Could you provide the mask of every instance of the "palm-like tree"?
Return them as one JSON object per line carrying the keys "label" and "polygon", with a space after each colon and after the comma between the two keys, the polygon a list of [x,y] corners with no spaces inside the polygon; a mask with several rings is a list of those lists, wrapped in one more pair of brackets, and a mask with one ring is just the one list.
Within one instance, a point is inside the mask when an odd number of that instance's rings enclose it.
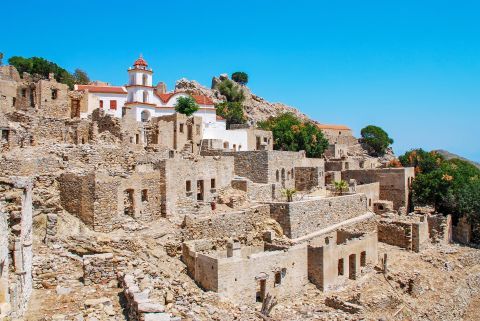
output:
{"label": "palm-like tree", "polygon": [[282,190],[282,194],[287,198],[287,202],[291,202],[293,201],[293,197],[297,192],[297,190],[293,188],[294,189],[289,189],[287,188]]}
{"label": "palm-like tree", "polygon": [[336,194],[341,195],[349,190],[349,186],[347,182],[343,180],[338,181],[334,182],[334,186],[335,192]]}

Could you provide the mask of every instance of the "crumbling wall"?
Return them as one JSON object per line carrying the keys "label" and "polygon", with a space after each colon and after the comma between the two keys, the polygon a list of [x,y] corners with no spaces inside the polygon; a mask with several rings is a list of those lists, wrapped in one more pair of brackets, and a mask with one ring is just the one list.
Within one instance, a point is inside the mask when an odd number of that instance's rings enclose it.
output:
{"label": "crumbling wall", "polygon": [[409,220],[397,220],[387,219],[381,220],[378,224],[378,240],[381,242],[407,249],[412,251],[419,252],[423,250],[429,239],[428,222],[422,215],[413,221]]}
{"label": "crumbling wall", "polygon": [[463,244],[468,244],[471,242],[472,236],[472,228],[471,224],[469,224],[466,218],[464,217],[463,217],[459,219],[457,224],[453,226],[452,236],[454,241]]}
{"label": "crumbling wall", "polygon": [[229,213],[219,214],[204,218],[198,218],[191,216],[186,216],[184,223],[184,234],[186,239],[220,238],[225,237],[229,237],[241,235],[258,234],[263,231],[259,227],[270,219],[270,209],[268,205],[257,205],[241,211]]}
{"label": "crumbling wall", "polygon": [[407,208],[410,206],[409,200],[410,192],[410,186],[415,176],[413,167],[409,167],[407,168],[396,168],[374,169],[347,170],[342,172],[342,179],[348,181],[351,179],[355,179],[359,185],[378,182],[380,183],[380,199],[392,201],[394,206],[394,210],[398,210],[401,206]]}
{"label": "crumbling wall", "polygon": [[[32,194],[33,182],[31,178],[25,177],[12,176],[7,178],[0,178],[0,193],[4,196],[0,203],[0,215],[2,215],[0,226],[8,237],[7,254],[11,259],[5,259],[5,236],[0,237],[0,260],[3,256],[3,265],[0,261],[0,316],[20,317],[25,313],[32,291],[32,262],[33,258],[32,245],[33,241],[32,228],[32,216],[33,212],[32,201]],[[6,215],[9,219],[7,229],[5,229]]]}
{"label": "crumbling wall", "polygon": [[47,117],[64,118],[70,118],[70,102],[68,94],[68,86],[57,82],[52,76],[47,80],[40,80],[36,86],[36,107],[38,115]]}
{"label": "crumbling wall", "polygon": [[114,264],[114,257],[112,253],[104,253],[100,254],[88,255],[83,256],[83,269],[84,273],[83,280],[85,285],[97,284],[101,284],[105,285],[112,281],[116,280],[116,276]]}
{"label": "crumbling wall", "polygon": [[308,247],[308,274],[310,281],[323,291],[331,290],[345,282],[349,279],[356,279],[362,274],[362,270],[367,266],[371,267],[377,264],[378,258],[378,238],[376,232],[364,233],[359,233],[359,235],[341,235],[343,231],[337,231],[324,241],[319,238],[311,241]]}
{"label": "crumbling wall", "polygon": [[203,204],[208,208],[210,204],[215,198],[218,190],[229,186],[233,177],[233,159],[230,157],[222,157],[202,157],[194,160],[184,159],[169,159],[159,161],[158,165],[156,169],[159,170],[160,177],[162,210],[162,215],[185,215],[199,212],[199,208]]}
{"label": "crumbling wall", "polygon": [[312,233],[316,231],[358,216],[365,214],[367,211],[367,199],[365,195],[360,194],[342,196],[308,200],[289,202],[274,202],[270,203],[271,215],[282,227],[286,236],[290,238],[297,238]]}
{"label": "crumbling wall", "polygon": [[368,206],[369,210],[373,210],[373,207],[374,203],[378,201],[380,197],[380,185],[377,181],[376,183],[364,184],[355,186],[355,192],[361,194],[365,194],[367,198]]}
{"label": "crumbling wall", "polygon": [[295,167],[295,189],[299,191],[308,191],[316,187],[321,187],[325,186],[325,181],[324,170],[320,167]]}
{"label": "crumbling wall", "polygon": [[430,239],[435,242],[451,243],[452,239],[452,222],[451,215],[444,216],[443,214],[439,214],[435,215],[430,215],[427,217],[429,232]]}

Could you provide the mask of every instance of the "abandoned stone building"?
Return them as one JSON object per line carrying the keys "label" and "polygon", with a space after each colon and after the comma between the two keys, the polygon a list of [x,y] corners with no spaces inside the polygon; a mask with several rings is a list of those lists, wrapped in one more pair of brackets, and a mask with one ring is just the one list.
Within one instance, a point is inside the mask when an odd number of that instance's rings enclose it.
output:
{"label": "abandoned stone building", "polygon": [[[129,71],[129,84],[125,87],[96,84],[77,86],[71,91],[52,77],[41,79],[25,74],[22,79],[13,67],[0,65],[0,128],[1,134],[0,193],[0,319],[5,316],[19,317],[27,311],[33,288],[57,303],[68,289],[82,296],[103,291],[109,298],[95,298],[109,313],[105,320],[125,314],[132,320],[176,320],[196,317],[198,298],[219,302],[218,295],[235,306],[249,311],[269,295],[283,303],[301,297],[306,291],[318,297],[318,291],[333,292],[350,286],[358,287],[379,268],[379,250],[399,248],[410,254],[427,250],[431,243],[448,244],[451,240],[469,244],[473,228],[465,219],[455,220],[449,215],[414,212],[410,209],[410,186],[414,177],[414,168],[385,168],[378,158],[366,156],[348,126],[319,125],[331,144],[323,158],[307,158],[305,151],[293,152],[273,150],[273,134],[250,125],[234,125],[227,129],[225,120],[216,116],[212,100],[201,95],[167,91],[164,84],[152,85],[152,72],[141,57]],[[190,117],[174,112],[176,99],[191,95],[200,106],[200,110]],[[334,182],[347,181],[346,190],[335,190]],[[86,304],[85,314],[90,313],[95,302]],[[73,311],[69,316],[59,320],[76,320]],[[109,300],[117,302],[117,310],[112,312],[113,306]],[[118,302],[119,293],[124,296],[124,303]]]}
{"label": "abandoned stone building", "polygon": [[380,199],[392,201],[394,209],[399,210],[402,206],[407,211],[410,207],[410,190],[411,184],[415,176],[414,168],[378,168],[376,169],[351,169],[342,171],[342,179],[346,180],[355,179],[358,184],[372,183],[377,182],[380,184]]}
{"label": "abandoned stone building", "polygon": [[308,247],[308,273],[310,281],[316,285],[323,291],[327,291],[342,285],[348,280],[356,280],[362,274],[362,270],[367,266],[376,266],[378,259],[378,253],[377,248],[378,240],[376,231],[362,232],[351,232],[347,230],[339,230],[324,237],[319,237],[310,241]]}
{"label": "abandoned stone building", "polygon": [[204,288],[218,293],[223,297],[239,303],[250,304],[263,301],[267,293],[281,299],[292,297],[299,293],[308,282],[308,278],[306,266],[307,260],[307,246],[304,244],[288,247],[267,243],[256,246],[243,246],[237,241],[233,241],[227,244],[226,249],[216,249],[215,243],[207,240],[199,240],[184,243],[182,255],[190,275]]}

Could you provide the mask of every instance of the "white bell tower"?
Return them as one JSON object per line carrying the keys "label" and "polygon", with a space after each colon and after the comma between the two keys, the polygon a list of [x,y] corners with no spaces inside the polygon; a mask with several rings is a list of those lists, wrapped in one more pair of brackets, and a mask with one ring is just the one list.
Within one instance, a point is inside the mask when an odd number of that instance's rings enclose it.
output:
{"label": "white bell tower", "polygon": [[148,66],[147,62],[143,58],[141,54],[140,57],[134,62],[133,67],[128,68],[129,80],[127,87],[128,95],[127,102],[132,103],[138,103],[153,104],[153,93],[152,78],[153,70],[147,68]]}

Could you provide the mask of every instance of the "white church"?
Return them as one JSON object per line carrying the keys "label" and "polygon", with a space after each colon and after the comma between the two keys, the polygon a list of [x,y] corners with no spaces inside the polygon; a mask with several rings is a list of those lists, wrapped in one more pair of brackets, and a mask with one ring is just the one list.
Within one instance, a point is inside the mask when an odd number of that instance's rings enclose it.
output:
{"label": "white church", "polygon": [[[186,96],[193,97],[200,109],[193,114],[202,118],[202,139],[212,139],[221,140],[225,146],[243,146],[242,150],[264,149],[265,143],[271,146],[270,137],[251,137],[255,133],[250,129],[242,129],[226,130],[226,120],[216,114],[215,106],[211,98],[201,95],[192,95],[182,92],[166,92],[166,85],[161,82],[153,87],[153,70],[148,68],[148,64],[141,55],[128,70],[128,84],[124,86],[113,86],[103,83],[91,85],[75,85],[75,90],[82,91],[87,94],[87,106],[86,111],[80,113],[80,117],[87,118],[95,109],[100,108],[106,113],[119,118],[126,116],[133,116],[138,122],[147,122],[153,117],[165,116],[175,113],[175,106],[179,97]],[[254,130],[259,134],[264,131]],[[252,145],[252,140],[258,142]],[[261,148],[258,143],[259,139],[262,146]]]}

